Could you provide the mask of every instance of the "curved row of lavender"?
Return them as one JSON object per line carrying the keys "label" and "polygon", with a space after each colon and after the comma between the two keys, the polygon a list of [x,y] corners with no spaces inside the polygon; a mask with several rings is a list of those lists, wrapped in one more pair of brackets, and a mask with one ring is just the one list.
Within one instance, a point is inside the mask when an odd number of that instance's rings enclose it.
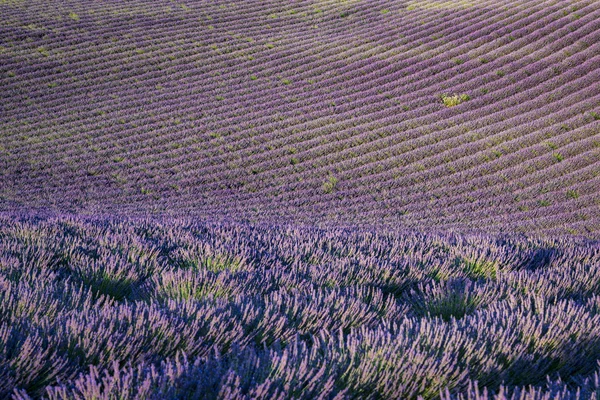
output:
{"label": "curved row of lavender", "polygon": [[450,399],[589,399],[600,395],[600,243],[584,239],[549,239],[544,237],[426,234],[386,231],[281,227],[202,223],[165,218],[158,221],[27,215],[0,215],[0,397],[64,399],[347,399],[435,398]]}
{"label": "curved row of lavender", "polygon": [[400,225],[407,228],[503,231],[538,231],[596,235],[600,225],[600,85],[600,2],[591,0],[362,1],[277,0],[230,2],[116,1],[67,0],[60,1],[0,1],[0,210],[43,209],[87,213],[224,215],[240,220]]}

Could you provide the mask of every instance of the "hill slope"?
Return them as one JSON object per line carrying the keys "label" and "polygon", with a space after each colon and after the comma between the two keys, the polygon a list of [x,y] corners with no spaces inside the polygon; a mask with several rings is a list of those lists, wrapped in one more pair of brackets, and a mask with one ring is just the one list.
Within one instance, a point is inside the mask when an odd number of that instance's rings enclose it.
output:
{"label": "hill slope", "polygon": [[2,209],[41,208],[80,212],[185,214],[273,220],[399,225],[404,227],[481,228],[488,230],[538,230],[593,234],[600,227],[600,3],[596,1],[295,1],[193,2],[153,1],[73,1],[51,2],[0,1],[0,192]]}

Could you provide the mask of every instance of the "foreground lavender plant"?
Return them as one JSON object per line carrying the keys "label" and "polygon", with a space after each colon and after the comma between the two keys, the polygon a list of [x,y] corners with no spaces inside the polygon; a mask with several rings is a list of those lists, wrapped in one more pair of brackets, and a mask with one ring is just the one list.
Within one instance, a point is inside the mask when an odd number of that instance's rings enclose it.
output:
{"label": "foreground lavender plant", "polygon": [[465,398],[592,398],[598,386],[600,351],[600,296],[597,278],[600,270],[600,243],[589,239],[420,233],[386,230],[296,228],[291,226],[255,226],[236,223],[200,223],[172,218],[132,220],[114,218],[1,214],[0,227],[0,397],[65,399],[228,398]]}

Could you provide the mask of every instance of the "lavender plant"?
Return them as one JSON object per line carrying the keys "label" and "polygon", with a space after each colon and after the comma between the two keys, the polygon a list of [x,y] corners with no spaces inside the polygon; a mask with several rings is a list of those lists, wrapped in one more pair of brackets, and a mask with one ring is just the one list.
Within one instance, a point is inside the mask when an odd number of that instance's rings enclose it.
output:
{"label": "lavender plant", "polygon": [[592,396],[600,352],[597,271],[600,266],[600,244],[589,239],[420,233],[397,230],[326,229],[199,222],[171,218],[131,220],[104,217],[42,216],[4,214],[0,216],[0,356],[1,396],[20,399],[175,398],[518,398],[522,396]]}

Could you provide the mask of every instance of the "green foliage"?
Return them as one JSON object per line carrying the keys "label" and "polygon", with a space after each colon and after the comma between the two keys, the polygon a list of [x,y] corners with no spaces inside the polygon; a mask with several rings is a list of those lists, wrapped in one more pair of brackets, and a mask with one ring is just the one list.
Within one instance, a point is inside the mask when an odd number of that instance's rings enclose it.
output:
{"label": "green foliage", "polygon": [[325,193],[331,193],[335,188],[338,182],[338,179],[332,175],[330,175],[327,180],[327,181],[323,183],[322,188]]}
{"label": "green foliage", "polygon": [[126,278],[113,278],[105,274],[98,274],[94,276],[82,278],[82,281],[85,285],[90,287],[96,296],[103,295],[111,297],[119,301],[121,301],[131,296],[135,282],[133,280]]}
{"label": "green foliage", "polygon": [[227,271],[234,272],[239,271],[243,266],[243,262],[241,258],[235,257],[231,257],[223,255],[205,256],[200,262],[199,267],[204,268],[214,273],[227,270]]}
{"label": "green foliage", "polygon": [[48,57],[50,54],[48,50],[45,47],[41,46],[36,49],[38,52],[39,53],[45,57]]}
{"label": "green foliage", "polygon": [[564,156],[559,153],[554,153],[553,156],[556,160],[557,161],[559,162],[564,160]]}
{"label": "green foliage", "polygon": [[194,271],[207,270],[214,273],[225,271],[236,272],[242,269],[244,262],[242,258],[223,254],[201,255],[188,254],[183,257],[175,261],[175,265],[182,269]]}
{"label": "green foliage", "polygon": [[446,107],[452,107],[457,105],[465,101],[466,101],[470,100],[470,96],[467,94],[456,94],[452,95],[442,94],[441,99],[443,103]]}
{"label": "green foliage", "polygon": [[566,191],[566,194],[567,198],[571,199],[575,199],[579,198],[579,195],[577,191],[570,189]]}
{"label": "green foliage", "polygon": [[467,314],[475,310],[477,303],[471,299],[466,298],[462,293],[451,293],[444,297],[440,297],[429,302],[427,306],[427,310],[432,317],[440,316],[443,320],[448,321],[453,318],[459,319],[463,317]]}
{"label": "green foliage", "polygon": [[483,299],[472,290],[473,284],[468,281],[464,282],[456,281],[444,281],[420,287],[420,293],[413,292],[408,296],[414,300],[413,306],[417,315],[424,316],[439,317],[446,321],[450,321],[452,318],[459,319],[473,312],[481,303]]}
{"label": "green foliage", "polygon": [[498,266],[496,262],[485,260],[474,260],[457,257],[455,263],[462,267],[463,272],[471,279],[495,279],[497,275],[498,270]]}

